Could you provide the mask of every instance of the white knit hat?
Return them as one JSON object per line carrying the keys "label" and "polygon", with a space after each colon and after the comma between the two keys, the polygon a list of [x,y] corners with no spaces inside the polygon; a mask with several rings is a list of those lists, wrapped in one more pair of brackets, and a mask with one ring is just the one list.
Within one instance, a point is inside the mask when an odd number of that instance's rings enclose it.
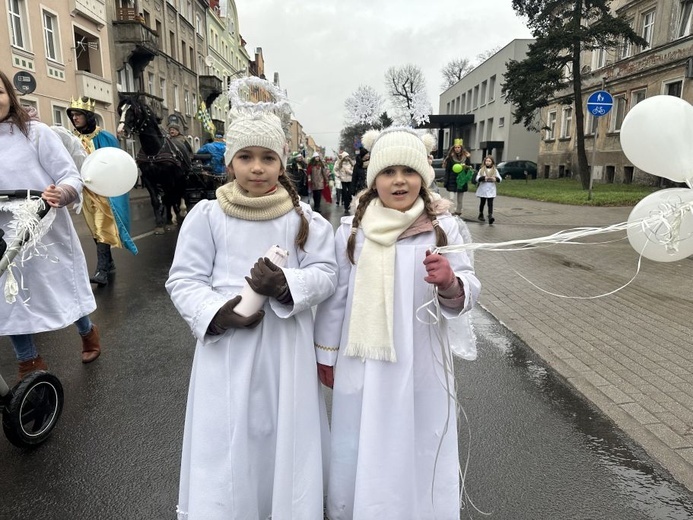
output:
{"label": "white knit hat", "polygon": [[430,134],[419,135],[412,129],[408,127],[391,127],[381,131],[371,130],[365,133],[361,140],[364,147],[370,151],[370,161],[367,168],[367,187],[372,187],[376,177],[385,168],[393,166],[407,166],[418,172],[422,176],[424,186],[428,187],[434,180],[434,172],[428,161],[428,156],[435,144],[435,138]]}
{"label": "white knit hat", "polygon": [[225,161],[228,166],[235,154],[243,148],[254,146],[266,148],[275,152],[285,165],[288,154],[288,145],[280,118],[272,112],[252,112],[242,111],[230,116],[228,128],[226,135],[226,144]]}

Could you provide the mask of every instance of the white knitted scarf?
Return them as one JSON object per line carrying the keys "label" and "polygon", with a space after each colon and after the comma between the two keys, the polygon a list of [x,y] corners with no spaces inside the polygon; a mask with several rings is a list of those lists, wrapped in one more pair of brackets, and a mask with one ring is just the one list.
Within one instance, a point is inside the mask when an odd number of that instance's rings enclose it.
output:
{"label": "white knitted scarf", "polygon": [[361,222],[365,237],[364,245],[357,261],[354,291],[349,327],[349,337],[345,355],[387,361],[396,362],[396,355],[393,338],[393,311],[395,258],[396,250],[395,243],[400,235],[421,215],[425,207],[423,200],[419,197],[410,210],[404,212],[384,207],[377,197],[368,205]]}

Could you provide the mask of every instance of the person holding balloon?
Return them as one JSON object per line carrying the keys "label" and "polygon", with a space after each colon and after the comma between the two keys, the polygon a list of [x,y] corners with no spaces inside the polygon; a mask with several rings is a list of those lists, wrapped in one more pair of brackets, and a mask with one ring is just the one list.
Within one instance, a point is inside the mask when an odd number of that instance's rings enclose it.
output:
{"label": "person holding balloon", "polygon": [[445,170],[444,185],[446,190],[451,194],[455,207],[454,214],[460,216],[462,212],[462,202],[464,193],[468,191],[468,186],[467,181],[458,186],[458,175],[463,171],[463,167],[470,164],[470,153],[463,148],[463,139],[454,139],[453,144],[443,162]]}
{"label": "person holding balloon", "polygon": [[[109,274],[115,273],[116,267],[111,252],[111,247],[125,248],[137,255],[137,248],[130,236],[129,193],[116,196],[102,196],[86,187],[83,191],[84,200],[83,211],[87,224],[97,245],[97,263],[96,270],[90,281],[101,288],[109,284]],[[81,141],[88,154],[104,147],[120,148],[117,139],[111,134],[97,125],[94,111],[95,101],[83,97],[72,101],[66,112],[75,128],[74,133]]]}
{"label": "person holding balloon", "polygon": [[[0,162],[3,166],[0,175],[0,190],[28,189],[42,192],[42,197],[53,209],[44,217],[47,227],[45,234],[30,255],[21,253],[0,279],[5,295],[0,301],[0,335],[9,336],[18,362],[18,375],[20,379],[32,371],[48,369],[46,363],[37,352],[33,334],[61,329],[75,322],[82,339],[82,362],[88,363],[96,359],[101,351],[98,330],[88,316],[97,308],[88,278],[86,259],[66,206],[80,197],[82,182],[74,162],[57,135],[46,125],[35,119],[21,107],[11,82],[0,70]],[[12,228],[7,225],[17,218],[9,211],[0,211],[0,228],[7,231]],[[14,285],[13,279],[22,281]],[[30,298],[30,304],[24,303]]]}

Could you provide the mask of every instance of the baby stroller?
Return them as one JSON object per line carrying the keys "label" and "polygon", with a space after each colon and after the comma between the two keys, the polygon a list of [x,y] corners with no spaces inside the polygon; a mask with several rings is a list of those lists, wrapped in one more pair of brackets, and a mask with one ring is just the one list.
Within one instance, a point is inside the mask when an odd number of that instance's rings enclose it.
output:
{"label": "baby stroller", "polygon": [[[63,407],[63,388],[57,377],[45,371],[37,371],[29,374],[10,389],[0,374],[0,409],[4,433],[10,442],[19,448],[27,448],[41,444],[49,437],[59,418]],[[0,228],[0,276],[3,274],[29,238],[29,232],[19,233],[17,238],[8,246],[3,237],[5,232]],[[27,190],[0,191],[0,201],[6,201],[10,199],[27,199]],[[41,219],[49,212],[50,206],[43,201],[36,215]],[[30,198],[40,198],[41,191],[28,191]]]}

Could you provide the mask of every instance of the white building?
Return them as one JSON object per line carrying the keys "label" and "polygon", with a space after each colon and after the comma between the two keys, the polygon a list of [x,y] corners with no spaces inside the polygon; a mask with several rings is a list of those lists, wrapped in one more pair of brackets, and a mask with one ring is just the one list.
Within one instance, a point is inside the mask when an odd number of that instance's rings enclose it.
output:
{"label": "white building", "polygon": [[439,154],[444,156],[455,138],[462,138],[466,149],[472,153],[471,160],[473,164],[479,165],[485,155],[492,155],[497,163],[502,161],[514,159],[524,159],[536,162],[541,134],[526,129],[522,124],[512,124],[512,105],[505,102],[501,95],[503,76],[506,71],[505,63],[512,59],[519,61],[523,60],[533,39],[516,39],[505,46],[440,95],[439,116],[431,116],[431,127],[439,129],[438,142],[443,144]]}

